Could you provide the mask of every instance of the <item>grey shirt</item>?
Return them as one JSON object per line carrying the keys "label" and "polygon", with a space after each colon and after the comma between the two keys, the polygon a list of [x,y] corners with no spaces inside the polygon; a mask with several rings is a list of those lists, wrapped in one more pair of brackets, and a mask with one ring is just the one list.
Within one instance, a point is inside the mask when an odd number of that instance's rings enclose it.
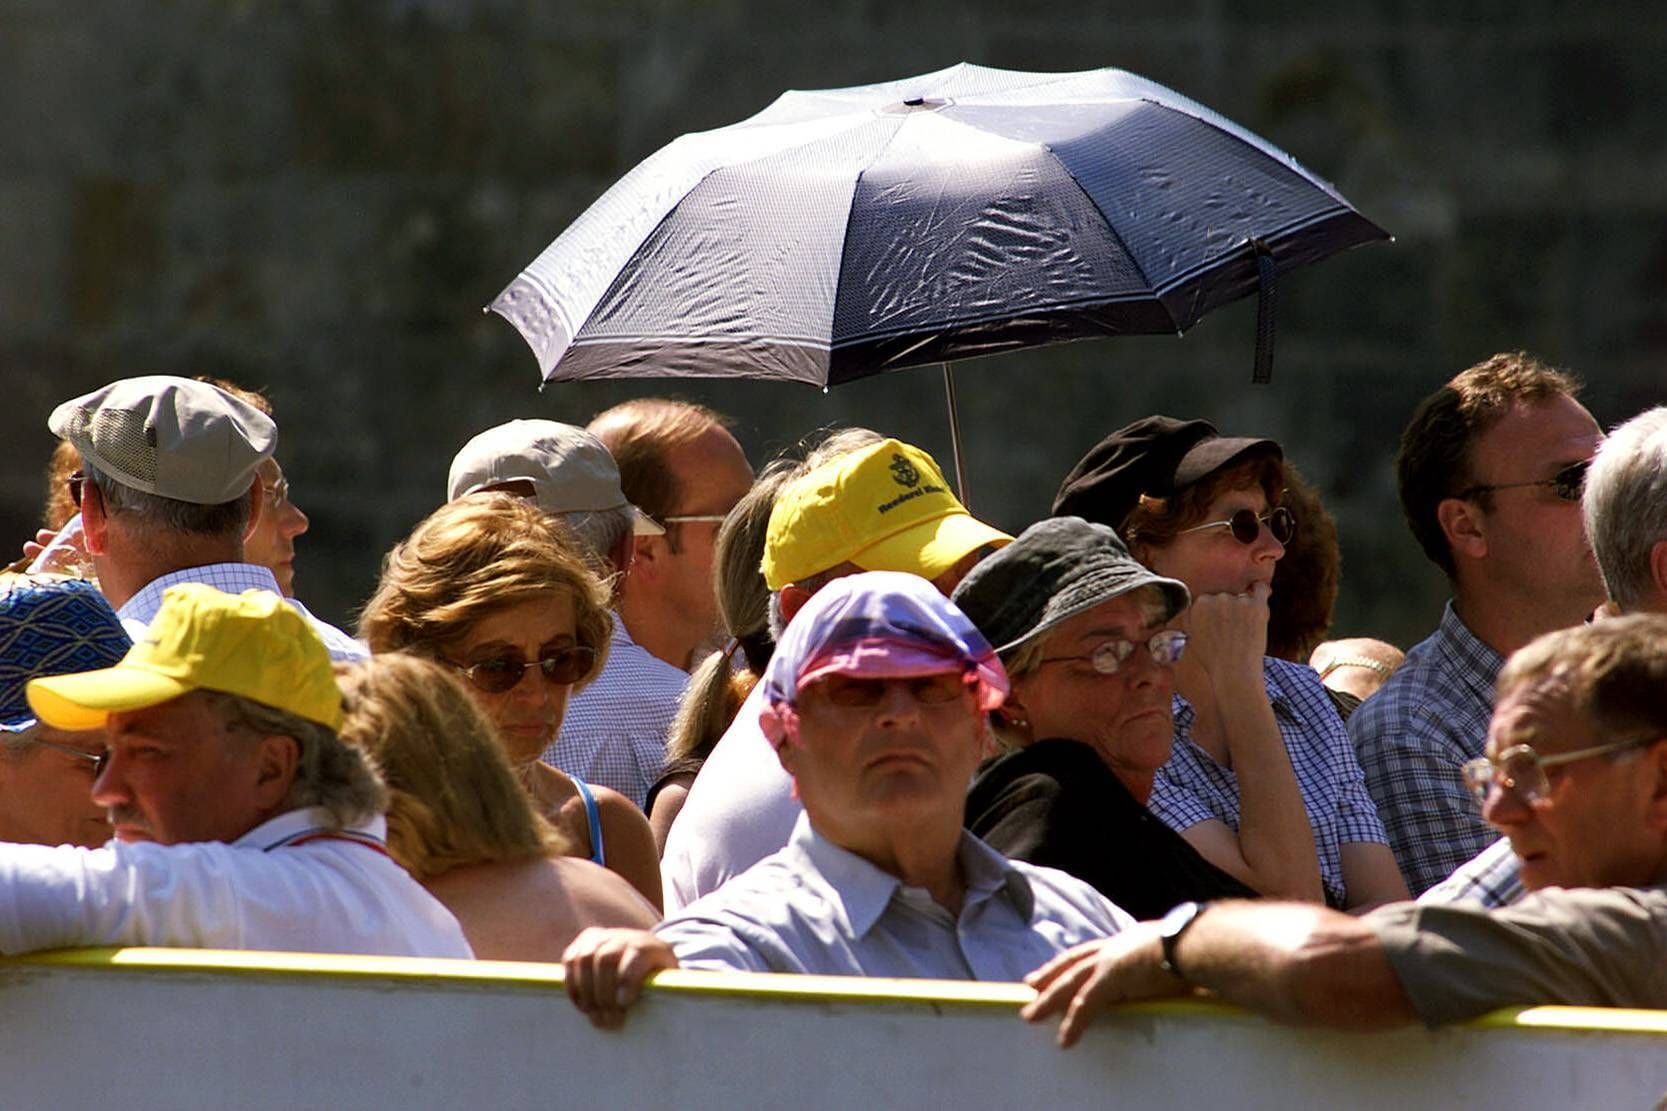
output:
{"label": "grey shirt", "polygon": [[1430,1026],[1467,1019],[1501,1007],[1556,1004],[1667,1009],[1667,889],[1653,888],[1547,888],[1510,907],[1489,911],[1473,907],[1397,903],[1366,914],[1418,1016]]}
{"label": "grey shirt", "polygon": [[952,915],[920,888],[913,888],[864,859],[820,837],[801,814],[787,845],[658,926],[655,932],[672,945],[682,966],[696,969],[869,976],[1015,981],[1075,944],[1111,935],[1133,920],[1087,884],[1062,872],[1009,860],[964,831],[958,853],[967,887],[960,915]]}

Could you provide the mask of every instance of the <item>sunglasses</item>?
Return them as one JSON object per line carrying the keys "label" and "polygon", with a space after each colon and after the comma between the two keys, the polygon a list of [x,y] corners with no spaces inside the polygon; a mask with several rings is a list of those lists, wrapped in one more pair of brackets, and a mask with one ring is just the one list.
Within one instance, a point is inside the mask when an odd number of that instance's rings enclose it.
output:
{"label": "sunglasses", "polygon": [[71,500],[77,510],[81,509],[83,486],[87,479],[83,471],[77,470],[69,475],[66,480],[67,487]]}
{"label": "sunglasses", "polygon": [[1259,514],[1248,508],[1238,510],[1225,520],[1210,522],[1187,529],[1181,530],[1181,535],[1210,529],[1223,528],[1229,529],[1233,537],[1241,543],[1247,545],[1255,543],[1261,535],[1261,527],[1265,524],[1272,535],[1280,544],[1288,544],[1294,535],[1296,524],[1295,516],[1288,508],[1281,506]]}
{"label": "sunglasses", "polygon": [[888,686],[895,683],[904,686],[915,701],[924,704],[942,704],[952,702],[968,692],[971,682],[970,672],[950,671],[905,678],[875,678],[834,675],[815,683],[831,705],[852,708],[872,708],[878,706],[885,697]]}
{"label": "sunglasses", "polygon": [[1601,745],[1549,756],[1541,756],[1529,745],[1518,745],[1507,749],[1495,759],[1483,757],[1466,762],[1462,768],[1465,786],[1481,806],[1485,804],[1494,786],[1511,793],[1523,804],[1528,805],[1547,797],[1551,786],[1545,769],[1653,743],[1663,738],[1652,736]]}
{"label": "sunglasses", "polygon": [[515,688],[530,669],[538,669],[548,684],[566,686],[585,678],[593,668],[598,651],[590,647],[571,646],[556,649],[528,663],[519,653],[493,657],[468,666],[448,661],[462,673],[476,689],[489,694],[503,694]]}
{"label": "sunglasses", "polygon": [[1570,502],[1578,502],[1582,497],[1585,479],[1591,462],[1589,459],[1575,462],[1563,467],[1550,478],[1532,481],[1498,484],[1479,484],[1466,488],[1454,496],[1462,500],[1471,498],[1474,494],[1499,490],[1533,487],[1547,487],[1559,499]]}
{"label": "sunglasses", "polygon": [[[1083,655],[1045,658],[1038,662],[1043,664],[1087,660],[1096,672],[1102,675],[1114,675],[1140,645],[1129,640],[1117,639],[1101,643],[1090,653]],[[1188,634],[1179,630],[1165,630],[1155,634],[1144,643],[1154,663],[1160,666],[1172,666],[1181,659],[1188,641]]]}

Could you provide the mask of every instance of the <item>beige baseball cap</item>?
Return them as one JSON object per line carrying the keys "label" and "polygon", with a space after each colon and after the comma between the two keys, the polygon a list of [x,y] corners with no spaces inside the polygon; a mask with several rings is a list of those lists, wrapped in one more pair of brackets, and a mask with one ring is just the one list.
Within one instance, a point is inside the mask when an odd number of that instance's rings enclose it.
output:
{"label": "beige baseball cap", "polygon": [[448,475],[448,501],[483,490],[519,483],[530,483],[535,503],[548,514],[559,514],[629,509],[634,517],[634,533],[653,535],[665,530],[625,499],[616,462],[599,439],[580,427],[543,419],[516,419],[481,432],[468,441],[454,457]]}
{"label": "beige baseball cap", "polygon": [[277,440],[277,427],[267,415],[207,383],[174,376],[145,376],[123,379],[57,406],[48,418],[48,429],[73,445],[85,461],[122,485],[154,495],[192,504],[219,505],[247,494],[260,464],[273,455]]}

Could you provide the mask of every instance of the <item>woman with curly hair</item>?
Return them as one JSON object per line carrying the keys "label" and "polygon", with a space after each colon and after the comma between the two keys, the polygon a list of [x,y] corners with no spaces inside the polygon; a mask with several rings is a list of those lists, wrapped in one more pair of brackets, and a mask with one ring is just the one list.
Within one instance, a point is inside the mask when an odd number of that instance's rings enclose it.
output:
{"label": "woman with curly hair", "polygon": [[492,725],[458,680],[437,664],[397,651],[338,669],[347,715],[339,736],[363,750],[388,786],[388,848],[391,855],[457,917],[476,956],[482,959],[556,961],[576,935],[587,926],[649,927],[659,919],[656,910],[620,876],[574,855],[573,841],[537,814],[510,767]]}
{"label": "woman with curly hair", "polygon": [[472,494],[439,507],[386,555],[379,585],[360,617],[360,633],[374,653],[403,651],[447,665],[463,678],[471,695],[493,723],[512,766],[540,813],[569,835],[583,853],[626,878],[656,906],[661,905],[658,860],[646,818],[627,798],[605,788],[591,787],[541,762],[539,756],[559,730],[570,692],[599,675],[606,656],[610,631],[606,589],[564,527],[526,500],[502,493]]}
{"label": "woman with curly hair", "polygon": [[1068,476],[1054,502],[1055,515],[1080,515],[1117,529],[1134,556],[1154,572],[1185,583],[1193,600],[1178,623],[1189,635],[1187,654],[1175,664],[1174,749],[1156,780],[1147,806],[1212,863],[1265,896],[1304,899],[1355,909],[1408,896],[1340,716],[1312,668],[1268,655],[1269,607],[1275,569],[1300,523],[1282,499],[1286,487],[1283,451],[1272,439],[1221,436],[1210,422],[1152,415],[1103,438]]}

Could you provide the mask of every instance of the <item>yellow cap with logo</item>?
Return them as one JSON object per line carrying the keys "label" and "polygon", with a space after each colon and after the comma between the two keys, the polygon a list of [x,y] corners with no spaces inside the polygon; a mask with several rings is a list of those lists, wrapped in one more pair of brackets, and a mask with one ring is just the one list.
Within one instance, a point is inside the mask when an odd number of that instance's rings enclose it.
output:
{"label": "yellow cap with logo", "polygon": [[951,569],[966,556],[984,545],[1003,546],[1013,537],[972,517],[950,490],[937,464],[925,451],[892,438],[827,462],[791,483],[778,495],[769,520],[762,568],[771,591],[850,561],[863,569],[908,572],[933,580]]}
{"label": "yellow cap with logo", "polygon": [[148,630],[114,667],[29,681],[27,700],[40,720],[56,729],[81,730],[101,728],[110,713],[134,711],[158,705],[199,689],[241,696],[337,730],[343,719],[341,695],[326,645],[299,612],[273,592],[251,590],[234,596],[200,583],[170,586]]}

